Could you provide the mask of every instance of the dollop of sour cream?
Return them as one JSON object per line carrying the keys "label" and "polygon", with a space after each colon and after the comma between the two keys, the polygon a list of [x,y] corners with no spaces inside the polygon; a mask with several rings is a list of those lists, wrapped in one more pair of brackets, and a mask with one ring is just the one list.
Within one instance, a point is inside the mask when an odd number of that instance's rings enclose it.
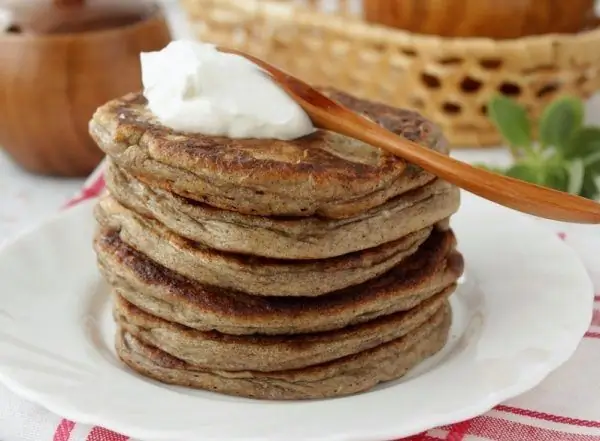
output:
{"label": "dollop of sour cream", "polygon": [[142,80],[148,108],[162,124],[175,130],[231,138],[262,138],[288,140],[302,137],[311,133],[315,130],[310,118],[294,100],[271,79],[269,75],[256,65],[240,56],[219,52],[214,45],[185,40],[177,40],[170,43],[161,51],[141,53]]}

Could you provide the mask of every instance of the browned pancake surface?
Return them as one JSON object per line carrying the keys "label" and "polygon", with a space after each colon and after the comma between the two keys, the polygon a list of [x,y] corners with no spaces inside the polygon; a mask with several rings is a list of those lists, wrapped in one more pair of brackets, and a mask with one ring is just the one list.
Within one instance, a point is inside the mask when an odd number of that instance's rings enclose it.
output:
{"label": "browned pancake surface", "polygon": [[[182,195],[218,207],[250,214],[306,216],[316,214],[336,218],[350,217],[383,203],[390,198],[433,180],[434,176],[406,163],[401,159],[382,150],[344,136],[322,130],[296,140],[287,141],[256,139],[234,139],[176,132],[158,123],[148,110],[142,94],[132,94],[112,101],[97,110],[90,124],[90,132],[100,147],[120,165],[139,179]],[[445,153],[447,148],[439,130],[431,123],[416,113],[353,98],[345,94],[333,92],[333,97],[396,133],[409,139]]]}
{"label": "browned pancake surface", "polygon": [[408,334],[425,322],[444,305],[455,288],[452,286],[409,310],[377,318],[366,323],[351,326],[338,330],[318,333],[287,335],[230,335],[212,331],[199,331],[164,320],[144,312],[127,301],[119,295],[115,295],[114,317],[120,328],[144,342],[188,363],[212,369],[221,369],[231,371],[252,370],[265,372],[296,369],[326,362],[367,350]]}
{"label": "browned pancake surface", "polygon": [[101,271],[116,292],[144,311],[167,320],[200,330],[217,330],[229,334],[290,334],[323,331],[342,328],[351,324],[363,323],[377,317],[411,308],[440,291],[454,284],[463,271],[463,260],[461,255],[454,251],[455,239],[452,231],[435,231],[416,253],[382,276],[366,283],[322,296],[311,298],[253,296],[237,291],[222,289],[194,282],[153,262],[145,256],[124,243],[116,232],[105,231],[96,236],[95,246]]}
{"label": "browned pancake surface", "polygon": [[229,252],[284,259],[320,259],[334,257],[375,247],[398,239],[433,224],[438,224],[451,216],[459,207],[460,193],[458,188],[439,179],[390,200],[384,204],[351,218],[343,219],[328,219],[315,216],[299,218],[288,218],[247,215],[228,210],[224,210],[184,198],[162,189],[146,185],[120,168],[109,159],[105,173],[106,183],[112,197],[124,206],[142,215],[156,219],[176,234],[214,249]]}
{"label": "browned pancake surface", "polygon": [[109,195],[100,199],[96,207],[95,215],[102,228],[118,230],[122,240],[161,265],[198,282],[264,296],[290,296],[307,297],[318,296],[370,280],[385,272],[415,252],[431,233],[432,227],[428,226],[399,239],[373,248],[327,259],[297,260],[275,259],[221,252],[183,238],[174,233],[160,223],[126,208]]}
{"label": "browned pancake surface", "polygon": [[449,304],[434,314],[430,319],[412,332],[400,338],[364,351],[328,362],[300,369],[271,372],[242,371],[236,372],[199,367],[176,358],[155,347],[145,344],[127,332],[119,330],[116,340],[117,355],[130,367],[143,375],[166,383],[214,391],[232,395],[265,399],[305,399],[322,398],[347,395],[368,390],[379,383],[396,379],[404,375],[412,368],[441,349],[447,340],[452,319]]}

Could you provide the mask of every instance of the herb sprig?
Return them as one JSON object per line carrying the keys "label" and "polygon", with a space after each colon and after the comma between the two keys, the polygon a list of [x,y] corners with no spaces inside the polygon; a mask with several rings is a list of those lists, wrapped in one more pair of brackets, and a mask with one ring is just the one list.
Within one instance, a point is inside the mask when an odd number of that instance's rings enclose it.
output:
{"label": "herb sprig", "polygon": [[497,95],[488,103],[488,115],[510,147],[514,162],[509,168],[498,168],[486,167],[493,171],[523,180],[592,199],[600,198],[600,127],[584,126],[584,103],[576,97],[564,96],[556,99],[545,108],[539,121],[538,130],[538,142],[533,142],[532,125],[525,109],[518,103],[503,95]]}

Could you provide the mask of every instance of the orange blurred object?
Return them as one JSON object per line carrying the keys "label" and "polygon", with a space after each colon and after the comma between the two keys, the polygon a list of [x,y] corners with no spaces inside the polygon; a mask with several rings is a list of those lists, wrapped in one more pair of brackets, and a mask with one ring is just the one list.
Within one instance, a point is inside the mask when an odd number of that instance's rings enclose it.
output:
{"label": "orange blurred object", "polygon": [[507,39],[535,35],[554,33],[572,33],[580,31],[588,25],[594,16],[594,0],[420,0],[363,0],[366,20],[371,22],[422,34],[440,35],[446,37],[487,37],[495,39]]}

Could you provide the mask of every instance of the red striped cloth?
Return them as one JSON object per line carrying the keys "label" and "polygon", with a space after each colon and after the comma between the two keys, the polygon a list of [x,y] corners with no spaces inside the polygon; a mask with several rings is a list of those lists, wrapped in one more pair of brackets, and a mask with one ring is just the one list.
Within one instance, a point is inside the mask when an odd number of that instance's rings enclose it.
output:
{"label": "red striped cloth", "polygon": [[[407,441],[600,441],[600,252],[600,232],[583,234],[574,226],[561,227],[567,231],[556,232],[577,251],[590,273],[597,289],[596,306],[590,328],[573,357],[535,389],[497,407],[482,416],[452,425],[432,429],[424,433],[404,438]],[[0,441],[138,441],[100,427],[91,427],[61,418],[15,396],[0,386]],[[67,207],[97,196],[105,187],[100,168],[90,178],[80,193],[68,203]]]}

